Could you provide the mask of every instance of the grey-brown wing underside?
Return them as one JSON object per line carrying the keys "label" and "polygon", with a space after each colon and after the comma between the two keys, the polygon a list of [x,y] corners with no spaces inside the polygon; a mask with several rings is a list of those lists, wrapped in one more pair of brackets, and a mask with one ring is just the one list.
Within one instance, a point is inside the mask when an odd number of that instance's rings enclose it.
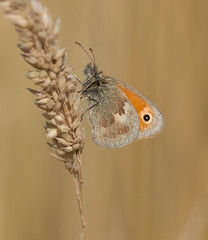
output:
{"label": "grey-brown wing underside", "polygon": [[139,131],[139,120],[138,115],[130,102],[123,92],[113,83],[104,84],[101,88],[102,90],[90,94],[90,98],[88,100],[88,109],[92,107],[88,112],[89,118],[92,125],[92,135],[95,142],[99,145],[106,147],[120,147],[126,145],[130,143],[136,139]]}

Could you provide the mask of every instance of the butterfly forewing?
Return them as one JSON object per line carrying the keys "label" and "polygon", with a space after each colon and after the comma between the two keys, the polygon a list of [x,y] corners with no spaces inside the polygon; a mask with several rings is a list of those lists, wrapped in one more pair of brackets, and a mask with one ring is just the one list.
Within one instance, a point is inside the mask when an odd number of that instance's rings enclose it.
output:
{"label": "butterfly forewing", "polygon": [[116,80],[114,80],[119,88],[124,93],[131,103],[136,111],[138,115],[140,123],[140,126],[139,131],[137,137],[138,139],[147,138],[153,136],[161,131],[161,130],[164,125],[164,119],[162,115],[155,105],[147,98],[145,96],[135,89],[130,87],[124,83],[120,81]]}

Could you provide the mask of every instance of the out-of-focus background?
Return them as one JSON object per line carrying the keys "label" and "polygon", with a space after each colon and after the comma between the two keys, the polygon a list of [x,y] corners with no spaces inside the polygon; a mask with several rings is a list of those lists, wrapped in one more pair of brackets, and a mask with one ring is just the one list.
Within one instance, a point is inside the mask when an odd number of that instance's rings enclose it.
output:
{"label": "out-of-focus background", "polygon": [[[86,118],[83,123],[86,129],[86,144],[83,155],[85,186],[85,203],[87,211],[88,229],[88,240],[128,240],[188,240],[192,239],[203,240],[208,239],[208,39],[208,1],[154,0],[107,0],[103,1],[95,0],[42,0],[43,4],[47,5],[54,18],[60,17],[62,25],[59,40],[61,47],[67,46],[69,60],[80,79],[84,79],[82,72],[84,65],[90,61],[85,54],[74,42],[79,40],[86,48],[93,47],[98,65],[106,74],[123,81],[139,90],[147,96],[159,107],[166,120],[166,125],[161,134],[154,138],[135,142],[128,146],[120,149],[105,149],[97,146],[91,139],[91,127]],[[80,239],[80,221],[73,183],[63,164],[50,157],[43,126],[45,122],[40,110],[33,103],[33,97],[25,88],[34,86],[26,79],[25,72],[31,68],[23,60],[17,47],[17,37],[12,25],[0,14],[0,135],[0,240],[36,240],[43,239],[57,240]]]}

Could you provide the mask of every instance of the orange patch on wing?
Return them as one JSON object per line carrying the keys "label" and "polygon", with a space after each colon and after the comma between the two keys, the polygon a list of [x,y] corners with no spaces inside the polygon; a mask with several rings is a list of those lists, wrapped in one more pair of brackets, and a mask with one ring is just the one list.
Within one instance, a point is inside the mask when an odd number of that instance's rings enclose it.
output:
{"label": "orange patch on wing", "polygon": [[140,123],[140,127],[139,125],[140,130],[144,130],[144,129],[148,128],[149,124],[144,122],[141,113],[146,109],[153,117],[153,113],[149,106],[147,105],[146,101],[137,94],[128,89],[123,86],[118,84],[118,87],[122,90],[129,100],[135,109],[139,117]]}

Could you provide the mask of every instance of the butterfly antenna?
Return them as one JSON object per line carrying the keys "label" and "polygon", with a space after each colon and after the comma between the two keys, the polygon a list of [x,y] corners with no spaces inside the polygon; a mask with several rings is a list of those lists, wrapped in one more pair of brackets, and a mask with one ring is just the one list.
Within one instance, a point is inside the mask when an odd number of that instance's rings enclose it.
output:
{"label": "butterfly antenna", "polygon": [[89,48],[89,50],[92,54],[95,65],[97,65],[96,62],[94,52],[92,48]]}
{"label": "butterfly antenna", "polygon": [[86,50],[81,43],[77,42],[74,43],[78,45],[84,50],[84,51],[91,60],[93,63],[93,64],[97,65],[96,64],[94,57],[94,53],[93,55],[93,59]]}

